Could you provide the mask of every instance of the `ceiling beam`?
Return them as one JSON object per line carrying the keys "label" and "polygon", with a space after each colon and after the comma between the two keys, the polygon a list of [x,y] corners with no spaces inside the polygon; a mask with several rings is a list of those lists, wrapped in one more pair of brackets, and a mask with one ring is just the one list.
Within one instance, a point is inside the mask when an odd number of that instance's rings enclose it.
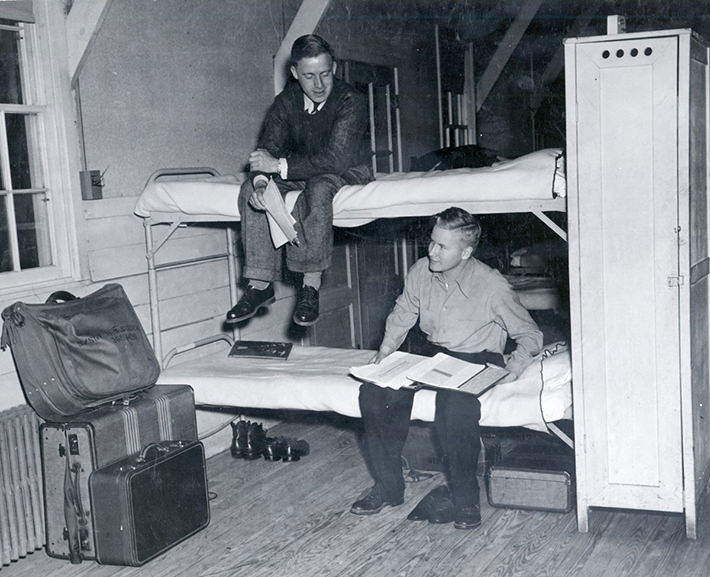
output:
{"label": "ceiling beam", "polygon": [[541,5],[543,0],[525,0],[515,21],[511,24],[478,83],[476,98],[476,110],[479,111],[506,65],[509,59]]}
{"label": "ceiling beam", "polygon": [[274,59],[274,86],[275,94],[279,94],[285,85],[288,75],[287,65],[290,55],[291,48],[294,41],[300,36],[313,33],[331,0],[303,0],[286,34],[283,39]]}
{"label": "ceiling beam", "polygon": [[99,29],[112,0],[74,0],[66,18],[67,46],[68,52],[69,70],[73,83],[77,78],[89,48]]}
{"label": "ceiling beam", "polygon": [[[559,47],[546,67],[534,92],[531,99],[531,108],[534,113],[539,108],[543,100],[549,93],[549,88],[562,71],[564,66],[564,45],[560,43]],[[577,37],[589,23],[600,7],[604,2],[601,0],[594,0],[587,3],[584,10],[569,28],[565,37]]]}

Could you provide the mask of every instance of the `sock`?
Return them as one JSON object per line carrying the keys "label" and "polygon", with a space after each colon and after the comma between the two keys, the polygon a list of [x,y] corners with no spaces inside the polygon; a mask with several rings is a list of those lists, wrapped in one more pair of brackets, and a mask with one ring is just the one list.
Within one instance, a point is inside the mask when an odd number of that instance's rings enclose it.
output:
{"label": "sock", "polygon": [[253,288],[257,290],[264,290],[268,288],[271,282],[260,280],[253,279],[249,281],[248,285]]}
{"label": "sock", "polygon": [[321,285],[322,271],[317,272],[308,272],[304,273],[303,280],[303,286],[310,286],[319,291]]}

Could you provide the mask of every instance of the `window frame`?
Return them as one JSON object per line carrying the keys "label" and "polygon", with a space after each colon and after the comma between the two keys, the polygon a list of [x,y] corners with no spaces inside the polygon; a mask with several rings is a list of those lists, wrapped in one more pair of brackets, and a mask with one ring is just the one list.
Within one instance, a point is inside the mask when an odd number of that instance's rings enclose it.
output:
{"label": "window frame", "polygon": [[14,22],[15,26],[2,25],[3,29],[18,29],[20,34],[19,47],[20,69],[23,85],[23,104],[0,103],[0,164],[5,180],[9,172],[9,160],[4,119],[6,114],[33,115],[36,120],[36,142],[29,143],[30,160],[42,171],[40,192],[46,190],[47,219],[51,264],[23,270],[0,272],[0,295],[31,291],[36,288],[68,283],[80,280],[80,258],[77,239],[77,207],[70,191],[79,190],[77,136],[71,132],[76,126],[68,68],[63,14],[52,12],[51,3],[35,2],[36,23]]}

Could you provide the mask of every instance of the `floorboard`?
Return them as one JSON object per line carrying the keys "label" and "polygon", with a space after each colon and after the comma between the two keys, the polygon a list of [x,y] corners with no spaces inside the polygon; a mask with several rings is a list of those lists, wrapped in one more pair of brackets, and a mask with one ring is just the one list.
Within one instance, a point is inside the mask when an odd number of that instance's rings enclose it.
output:
{"label": "floorboard", "polygon": [[391,575],[402,577],[429,577],[451,575],[478,577],[707,577],[710,565],[710,508],[705,502],[698,511],[698,541],[685,539],[682,515],[592,509],[589,533],[578,533],[574,511],[565,514],[497,508],[489,506],[482,488],[482,527],[472,531],[458,531],[451,526],[408,521],[407,514],[428,491],[445,481],[442,473],[406,485],[405,504],[366,518],[349,514],[349,506],[372,483],[359,450],[357,421],[320,415],[294,415],[268,432],[269,436],[288,436],[308,440],[311,454],[294,463],[233,459],[228,450],[208,460],[209,491],[213,494],[210,526],[141,567],[112,567],[86,561],[78,565],[48,557],[42,550],[0,569],[0,577],[204,577],[227,576],[270,577],[347,577]]}

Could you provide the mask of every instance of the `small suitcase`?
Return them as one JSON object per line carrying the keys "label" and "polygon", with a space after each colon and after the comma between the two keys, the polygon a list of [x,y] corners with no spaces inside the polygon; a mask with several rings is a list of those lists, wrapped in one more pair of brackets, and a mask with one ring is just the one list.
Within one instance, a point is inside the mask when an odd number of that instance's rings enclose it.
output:
{"label": "small suitcase", "polygon": [[[187,385],[157,385],[123,403],[104,406],[76,416],[70,422],[54,423],[43,423],[40,428],[40,435],[44,491],[46,551],[49,556],[78,562],[83,559],[95,559],[93,516],[89,500],[88,481],[91,472],[140,451],[146,444],[164,440],[180,439],[189,441],[197,439],[197,431],[193,389]],[[64,498],[67,490],[72,493]]]}
{"label": "small suitcase", "polygon": [[488,500],[491,506],[498,507],[549,511],[566,513],[572,509],[574,500],[574,452],[567,446],[542,445],[534,443],[523,443],[513,449],[489,470],[487,477]]}
{"label": "small suitcase", "polygon": [[89,480],[91,501],[94,514],[97,561],[102,564],[140,566],[208,525],[210,519],[209,502],[205,469],[204,449],[201,442],[167,441],[146,446],[140,453],[93,472]]}

